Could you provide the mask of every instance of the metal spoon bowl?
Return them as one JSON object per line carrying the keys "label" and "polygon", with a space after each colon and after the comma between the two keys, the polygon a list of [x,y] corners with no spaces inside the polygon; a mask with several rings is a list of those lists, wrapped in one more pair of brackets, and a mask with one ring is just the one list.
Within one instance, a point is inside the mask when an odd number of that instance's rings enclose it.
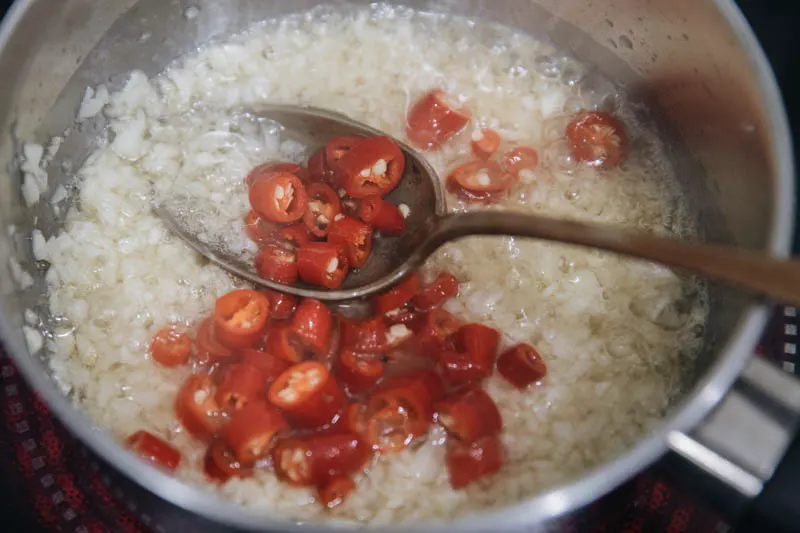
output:
{"label": "metal spoon bowl", "polygon": [[[409,205],[410,212],[405,233],[398,237],[381,237],[374,240],[372,253],[366,265],[350,273],[339,289],[329,290],[305,284],[284,285],[261,278],[252,267],[201,241],[165,207],[155,204],[152,209],[172,231],[196,251],[232,274],[258,285],[303,297],[309,297],[329,302],[339,302],[364,298],[385,291],[421,267],[427,258],[446,242],[473,235],[511,235],[593,247],[659,263],[700,274],[785,303],[800,305],[800,262],[777,259],[758,252],[730,247],[687,242],[607,226],[567,221],[523,213],[491,211],[447,214],[441,180],[422,156],[404,142],[397,140],[406,158],[406,171],[398,187],[386,197],[391,203]],[[287,135],[313,148],[321,147],[332,137],[351,135],[376,136],[386,134],[335,112],[309,107],[270,105],[249,111],[251,115],[271,120],[282,126]]]}

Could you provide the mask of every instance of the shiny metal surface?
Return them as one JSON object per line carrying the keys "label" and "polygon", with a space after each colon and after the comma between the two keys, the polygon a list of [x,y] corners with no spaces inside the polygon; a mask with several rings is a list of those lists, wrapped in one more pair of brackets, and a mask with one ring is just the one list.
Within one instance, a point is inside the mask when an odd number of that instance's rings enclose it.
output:
{"label": "shiny metal surface", "polygon": [[[688,194],[702,215],[703,229],[709,241],[747,246],[783,256],[788,253],[793,221],[794,179],[789,131],[773,76],[753,36],[735,5],[730,0],[607,0],[567,1],[407,0],[405,5],[484,18],[550,38],[624,83],[631,94],[655,105],[657,118],[666,135],[675,137],[674,159]],[[104,0],[18,0],[0,27],[0,125],[7,134],[0,138],[0,227],[0,265],[13,256],[35,277],[34,287],[20,291],[7,274],[0,275],[0,335],[24,375],[68,428],[117,470],[108,472],[142,513],[168,531],[221,531],[220,523],[242,530],[318,530],[321,526],[290,524],[278,519],[256,515],[217,500],[138,462],[71,405],[55,386],[38,354],[29,354],[21,330],[23,308],[43,306],[43,271],[33,262],[28,236],[35,220],[47,237],[57,230],[60,219],[46,209],[47,201],[32,211],[24,208],[19,195],[20,176],[14,164],[19,142],[42,141],[70,126],[85,86],[106,83],[116,89],[133,66],[154,75],[171,60],[205,42],[240,31],[254,21],[316,5],[314,0]],[[766,308],[752,304],[737,293],[714,286],[706,354],[687,375],[686,394],[660,428],[616,460],[587,473],[583,477],[517,505],[467,517],[452,525],[425,524],[426,531],[528,531],[557,529],[560,516],[581,517],[580,508],[609,491],[660,457],[667,450],[668,436],[695,428],[731,387],[750,356],[766,321]],[[93,135],[103,128],[99,118],[66,139],[59,155],[78,165],[91,149]],[[50,186],[67,179],[58,160],[50,171]],[[189,4],[199,8],[198,16],[190,20],[182,15]],[[147,32],[151,37],[143,44],[139,38]]]}

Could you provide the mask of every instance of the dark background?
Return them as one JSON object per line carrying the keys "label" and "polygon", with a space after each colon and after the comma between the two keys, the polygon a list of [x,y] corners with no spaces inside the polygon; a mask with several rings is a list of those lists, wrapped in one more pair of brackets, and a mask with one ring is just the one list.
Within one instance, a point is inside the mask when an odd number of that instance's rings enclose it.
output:
{"label": "dark background", "polygon": [[[782,90],[793,131],[800,132],[800,37],[800,5],[800,0],[737,0],[740,6],[756,33],[769,58]],[[31,533],[39,530],[30,514],[30,510],[23,507],[18,488],[9,485],[9,478],[0,474],[0,532],[9,533]],[[0,15],[4,14],[11,2],[10,0],[0,0]],[[797,135],[794,135],[794,144],[796,152],[800,153],[800,143]],[[800,237],[795,236],[795,250],[800,250]]]}

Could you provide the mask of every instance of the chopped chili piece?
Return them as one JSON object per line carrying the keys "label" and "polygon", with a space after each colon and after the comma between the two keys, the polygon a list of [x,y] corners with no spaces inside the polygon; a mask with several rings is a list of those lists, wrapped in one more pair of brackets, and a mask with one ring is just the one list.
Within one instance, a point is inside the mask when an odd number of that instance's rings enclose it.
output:
{"label": "chopped chili piece", "polygon": [[434,89],[420,97],[409,110],[407,120],[406,134],[412,144],[423,150],[430,150],[438,148],[466,126],[470,121],[472,116],[470,111],[442,90]]}
{"label": "chopped chili piece", "polygon": [[336,476],[347,475],[360,471],[365,467],[371,455],[369,448],[355,433],[337,431],[327,431],[308,435],[285,438],[278,441],[273,452],[273,460],[278,478],[294,486],[314,486]]}
{"label": "chopped chili piece", "polygon": [[433,309],[427,315],[424,322],[417,332],[415,338],[416,348],[420,355],[431,358],[437,358],[441,352],[446,349],[446,342],[448,338],[456,332],[463,322],[452,314],[442,309]]}
{"label": "chopped chili piece", "polygon": [[447,178],[446,185],[448,191],[469,203],[490,203],[502,199],[517,181],[514,175],[503,170],[499,164],[493,161],[485,161],[481,160],[466,163],[456,168]]}
{"label": "chopped chili piece", "polygon": [[412,300],[419,290],[419,275],[415,273],[385,293],[375,298],[374,303],[375,311],[379,314],[383,315],[403,307]]}
{"label": "chopped chili piece", "polygon": [[181,461],[181,453],[170,444],[156,436],[144,430],[140,430],[128,437],[126,443],[141,458],[155,466],[171,471],[175,471],[178,467]]}
{"label": "chopped chili piece", "polygon": [[308,170],[311,181],[318,182],[328,183],[332,181],[333,173],[326,161],[325,155],[326,149],[323,147],[310,157],[308,161]]}
{"label": "chopped chili piece", "polygon": [[341,204],[339,196],[333,188],[326,184],[322,183],[312,183],[307,187],[308,202],[308,206],[303,218],[304,223],[310,233],[316,237],[323,238],[327,236],[329,227],[335,216],[341,212]]}
{"label": "chopped chili piece", "polygon": [[341,183],[348,195],[354,198],[364,198],[371,195],[383,196],[392,191],[398,184],[403,175],[405,168],[405,158],[398,144],[389,137],[382,136],[363,139],[356,143],[341,159],[338,164],[338,172],[342,181]]}
{"label": "chopped chili piece", "polygon": [[176,400],[175,408],[178,419],[187,431],[198,440],[207,440],[215,434],[221,427],[223,422],[219,407],[214,398],[214,387],[210,376],[203,374],[197,374],[190,376],[179,391]]}
{"label": "chopped chili piece", "polygon": [[460,489],[480,479],[495,473],[501,468],[505,461],[505,451],[498,435],[483,436],[474,443],[467,443],[454,439],[448,440],[446,456],[446,464],[449,474],[451,486],[455,489]]}
{"label": "chopped chili piece", "polygon": [[486,378],[492,375],[501,333],[494,329],[480,324],[466,324],[458,329],[450,341],[452,345],[452,350],[445,350],[438,355],[439,367],[445,380],[450,386],[455,387],[470,384]]}
{"label": "chopped chili piece", "polygon": [[405,219],[399,208],[395,205],[385,200],[377,195],[371,195],[362,200],[359,207],[358,214],[363,221],[384,234],[390,236],[397,236],[403,234],[406,226]]}
{"label": "chopped chili piece", "polygon": [[192,342],[190,337],[173,326],[168,326],[159,330],[153,339],[150,345],[150,352],[153,360],[165,367],[172,367],[186,364],[189,360],[192,350]]}
{"label": "chopped chili piece", "polygon": [[429,311],[440,306],[450,298],[456,296],[459,290],[459,282],[452,274],[441,272],[432,283],[426,286],[414,297],[413,302],[414,307],[421,311]]}
{"label": "chopped chili piece", "polygon": [[278,163],[272,162],[259,165],[246,176],[245,182],[249,189],[256,181],[267,178],[274,174],[281,173],[288,173],[296,176],[303,181],[308,181],[308,171],[300,165],[293,163]]}
{"label": "chopped chili piece", "polygon": [[436,406],[437,420],[451,436],[466,442],[473,442],[482,436],[499,434],[502,430],[503,424],[501,415],[495,403],[485,390],[479,387],[470,387],[446,398]]}
{"label": "chopped chili piece", "polygon": [[367,404],[368,414],[365,437],[373,448],[384,453],[398,452],[408,446],[415,438],[427,434],[433,417],[434,404],[444,396],[444,386],[439,376],[434,371],[420,371],[391,379],[380,385],[370,397]]}
{"label": "chopped chili piece", "polygon": [[221,379],[217,387],[215,398],[219,407],[227,411],[232,412],[240,410],[251,401],[261,397],[265,391],[266,377],[259,366],[245,362],[241,362],[223,369]]}
{"label": "chopped chili piece", "polygon": [[276,230],[276,226],[272,223],[264,220],[253,210],[249,211],[244,220],[244,224],[246,233],[251,240],[260,245],[267,243],[273,236]]}
{"label": "chopped chili piece", "polygon": [[268,333],[265,347],[265,351],[269,354],[277,358],[290,364],[295,364],[300,362],[305,358],[304,350],[293,339],[293,335],[292,330],[289,324],[274,324],[270,329]]}
{"label": "chopped chili piece", "polygon": [[331,177],[331,185],[335,187],[343,187],[345,177],[340,168],[340,162],[353,148],[357,144],[362,141],[365,137],[355,136],[345,136],[332,139],[326,144],[325,151],[325,162],[329,170]]}
{"label": "chopped chili piece", "polygon": [[221,482],[233,477],[245,478],[253,476],[253,470],[252,465],[246,464],[239,460],[223,439],[215,439],[208,448],[207,454],[210,458],[214,466],[211,470],[212,477],[217,477]]}
{"label": "chopped chili piece", "polygon": [[311,235],[305,224],[301,222],[280,228],[275,233],[276,240],[281,243],[284,243],[292,247],[297,248],[311,242]]}
{"label": "chopped chili piece", "polygon": [[336,476],[326,481],[318,486],[318,493],[321,504],[328,509],[333,509],[344,503],[350,493],[354,491],[356,486],[352,479],[347,476]]}
{"label": "chopped chili piece", "polygon": [[269,453],[276,435],[281,431],[289,429],[285,419],[275,407],[263,401],[251,401],[241,409],[233,414],[229,423],[223,428],[222,435],[225,442],[231,449],[238,460],[246,464],[250,464]]}
{"label": "chopped chili piece", "polygon": [[259,253],[256,258],[256,269],[259,275],[264,278],[279,283],[290,285],[296,282],[299,276],[296,252],[278,244],[267,244]]}
{"label": "chopped chili piece", "polygon": [[531,346],[527,344],[519,344],[505,351],[497,360],[497,367],[498,371],[506,380],[517,388],[521,389],[539,381],[545,377],[547,373],[547,369],[545,364],[538,352]]}
{"label": "chopped chili piece", "polygon": [[325,366],[315,361],[306,361],[291,367],[278,377],[270,387],[268,396],[271,403],[285,412],[296,427],[313,428],[319,428],[334,422],[341,416],[346,406],[346,401],[343,393]]}
{"label": "chopped chili piece", "polygon": [[290,328],[293,336],[304,346],[318,355],[326,353],[331,343],[333,328],[333,317],[329,309],[317,299],[306,298],[299,305],[290,323]]}
{"label": "chopped chili piece", "polygon": [[225,346],[218,340],[214,325],[212,318],[207,318],[201,322],[198,328],[195,341],[197,355],[200,360],[209,360],[213,361],[234,359],[237,355],[236,351]]}
{"label": "chopped chili piece", "polygon": [[352,322],[342,317],[340,320],[341,341],[343,347],[365,353],[380,353],[386,350],[387,344],[387,329],[381,317],[369,319],[361,322]]}
{"label": "chopped chili piece", "polygon": [[588,112],[578,116],[567,126],[566,135],[571,145],[573,155],[577,160],[584,161],[590,166],[608,169],[619,166],[627,156],[629,140],[624,125],[614,116],[605,112]]}
{"label": "chopped chili piece", "polygon": [[294,312],[298,302],[298,298],[293,295],[270,289],[261,289],[260,291],[269,299],[270,305],[270,318],[274,320],[284,320],[290,318]]}
{"label": "chopped chili piece", "polygon": [[229,292],[218,299],[215,304],[214,313],[214,331],[221,344],[233,349],[242,349],[252,347],[262,339],[268,323],[270,303],[265,295],[256,291],[248,289],[243,289]]}
{"label": "chopped chili piece", "polygon": [[344,385],[350,394],[359,394],[374,387],[383,375],[384,371],[384,364],[381,359],[380,355],[376,354],[359,353],[345,348],[341,352],[334,366],[334,372],[336,376]]}
{"label": "chopped chili piece", "polygon": [[210,446],[206,451],[203,460],[203,471],[206,478],[209,482],[222,484],[228,481],[231,477],[228,473],[220,468],[217,463],[212,454],[212,449]]}
{"label": "chopped chili piece", "polygon": [[517,177],[521,177],[522,171],[532,171],[537,168],[539,159],[538,154],[533,148],[524,147],[518,147],[510,151],[505,155],[504,168],[505,171]]}
{"label": "chopped chili piece", "polygon": [[242,352],[241,360],[241,364],[255,366],[263,376],[262,390],[264,390],[282,373],[289,367],[289,362],[272,353],[253,349],[249,349]]}
{"label": "chopped chili piece", "polygon": [[298,266],[299,275],[302,280],[310,284],[332,289],[338,288],[344,280],[349,270],[348,258],[343,248],[329,242],[313,242],[300,247],[297,252]]}
{"label": "chopped chili piece", "polygon": [[353,268],[360,268],[366,264],[372,249],[373,230],[370,226],[352,217],[344,215],[335,218],[331,224],[329,229],[328,242],[343,248],[346,254],[349,265]]}
{"label": "chopped chili piece", "polygon": [[472,142],[471,146],[473,154],[480,159],[489,159],[499,148],[501,141],[500,135],[494,130],[490,128],[483,128],[474,132],[472,136]]}
{"label": "chopped chili piece", "polygon": [[267,177],[255,181],[250,188],[249,197],[252,208],[262,217],[270,221],[283,224],[294,222],[302,218],[307,206],[307,197],[305,187],[300,178],[293,174],[283,172],[273,173]]}

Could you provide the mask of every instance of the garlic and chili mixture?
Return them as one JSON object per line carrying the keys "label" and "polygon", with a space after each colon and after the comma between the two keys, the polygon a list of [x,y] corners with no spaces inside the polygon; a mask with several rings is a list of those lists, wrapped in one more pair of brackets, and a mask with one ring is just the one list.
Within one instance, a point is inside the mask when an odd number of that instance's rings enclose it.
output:
{"label": "garlic and chili mixture", "polygon": [[[659,422],[681,385],[680,374],[698,350],[707,313],[702,287],[663,268],[594,251],[510,238],[473,238],[448,245],[432,259],[428,271],[448,270],[461,281],[460,293],[445,306],[465,321],[480,322],[504,332],[504,343],[529,342],[540,352],[549,370],[541,385],[519,392],[496,374],[484,386],[501,410],[507,461],[500,473],[461,490],[452,490],[445,470],[442,428],[435,428],[421,446],[378,458],[344,504],[329,512],[314,502],[314,490],[286,486],[266,469],[219,486],[206,480],[201,464],[206,447],[190,437],[175,420],[175,395],[192,370],[187,366],[167,368],[154,364],[147,352],[152,337],[166,323],[191,324],[210,313],[217,298],[240,285],[171,236],[150,211],[151,195],[182,185],[208,204],[208,227],[230,226],[229,242],[240,239],[241,250],[253,249],[237,222],[248,210],[243,178],[252,167],[271,159],[302,161],[304,147],[282,141],[261,124],[232,110],[263,102],[309,104],[342,112],[402,139],[411,102],[438,86],[471,109],[473,122],[462,134],[426,156],[442,176],[469,159],[475,127],[490,127],[502,136],[501,152],[519,144],[537,149],[541,164],[532,172],[524,172],[507,197],[487,208],[524,210],[567,218],[613,223],[656,232],[690,236],[694,227],[656,137],[639,125],[629,105],[586,66],[562,57],[551,46],[509,29],[378,5],[363,11],[322,10],[265,23],[226,43],[202,49],[151,80],[136,72],[105,108],[111,134],[76,174],[81,195],[61,234],[47,242],[51,311],[74,329],[49,341],[50,363],[58,382],[91,417],[123,439],[143,429],[169,441],[184,456],[176,475],[250,508],[301,519],[330,517],[379,524],[450,518],[486,507],[510,504],[569,480],[625,451]],[[573,112],[609,104],[628,129],[632,146],[627,161],[614,170],[598,170],[572,159],[564,132]],[[483,208],[450,197],[452,210]]]}

